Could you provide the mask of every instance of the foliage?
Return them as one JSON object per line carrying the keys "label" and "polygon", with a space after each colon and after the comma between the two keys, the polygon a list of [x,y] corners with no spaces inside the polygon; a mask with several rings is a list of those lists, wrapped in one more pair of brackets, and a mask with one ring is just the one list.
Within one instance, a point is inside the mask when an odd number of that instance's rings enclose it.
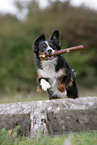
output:
{"label": "foliage", "polygon": [[12,130],[8,130],[7,132],[7,130],[3,128],[0,132],[0,144],[3,145],[56,145],[54,144],[59,145],[68,144],[77,145],[96,145],[97,143],[97,133],[96,131],[88,132],[74,133],[69,135],[65,135],[53,137],[47,136],[43,137],[42,135],[42,131],[37,135],[35,139],[27,137],[22,137],[18,136],[18,132],[20,128],[18,125],[16,128]]}
{"label": "foliage", "polygon": [[7,145],[8,144],[13,145],[15,141],[16,143],[19,139],[18,134],[19,129],[20,131],[20,126],[17,126],[16,128],[12,130],[12,129],[7,131],[7,130],[3,128],[0,132],[0,144],[3,145]]}
{"label": "foliage", "polygon": [[[59,29],[61,36],[61,44],[62,48],[65,48],[82,44],[85,45],[85,50],[81,52],[71,53],[64,55],[64,56],[72,68],[74,68],[78,75],[77,75],[80,85],[90,87],[97,85],[97,66],[96,68],[97,62],[96,52],[97,50],[97,45],[96,41],[97,37],[96,32],[97,34],[97,29],[96,25],[97,21],[97,12],[91,10],[83,7],[74,7],[70,5],[69,1],[66,2],[56,1],[55,2],[49,1],[49,6],[44,9],[40,9],[40,8],[36,0],[32,1],[24,1],[22,2],[18,0],[17,1],[16,5],[20,13],[25,9],[28,11],[27,15],[24,20],[21,21],[14,16],[9,14],[5,15],[0,15],[0,90],[7,90],[8,88],[12,90],[15,89],[18,91],[24,90],[28,91],[33,89],[36,85],[36,70],[34,64],[33,53],[32,48],[32,44],[35,38],[42,33],[46,34],[48,39],[53,30]],[[84,79],[86,83],[82,83]]]}
{"label": "foliage", "polygon": [[97,132],[82,132],[79,134],[74,133],[73,136],[72,140],[73,144],[74,145],[93,145],[91,144],[96,145],[97,143]]}

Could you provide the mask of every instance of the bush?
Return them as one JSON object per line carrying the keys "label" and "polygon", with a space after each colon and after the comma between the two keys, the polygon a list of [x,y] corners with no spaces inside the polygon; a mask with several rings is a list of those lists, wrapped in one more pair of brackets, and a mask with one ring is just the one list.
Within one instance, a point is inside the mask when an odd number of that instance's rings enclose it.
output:
{"label": "bush", "polygon": [[[92,82],[90,86],[93,87],[91,86],[97,85],[97,66],[96,68],[97,62],[96,52],[97,42],[96,44],[97,34],[96,36],[97,29],[96,25],[97,21],[96,16],[97,18],[97,12],[81,7],[75,8],[77,7],[72,7],[69,2],[59,2],[61,1],[51,2],[50,5],[45,9],[40,9],[36,1],[31,1],[31,4],[29,1],[26,7],[28,10],[28,14],[25,20],[23,21],[18,20],[15,16],[9,15],[0,15],[0,90],[5,90],[8,86],[11,90],[14,89],[18,91],[23,90],[21,91],[28,90],[33,90],[34,87],[36,87],[36,70],[34,64],[33,53],[32,48],[32,44],[35,38],[42,33],[46,34],[47,38],[49,38],[49,36],[53,30],[58,29],[60,30],[62,48],[66,48],[82,44],[85,45],[85,50],[81,52],[73,53],[69,53],[68,55],[64,55],[64,56],[70,65],[72,67],[77,71],[78,75],[79,84],[83,86],[82,80],[86,79],[86,82],[84,86],[88,86],[89,82]],[[35,11],[32,11],[32,7],[33,7],[35,6]],[[20,4],[24,7],[23,3]]]}

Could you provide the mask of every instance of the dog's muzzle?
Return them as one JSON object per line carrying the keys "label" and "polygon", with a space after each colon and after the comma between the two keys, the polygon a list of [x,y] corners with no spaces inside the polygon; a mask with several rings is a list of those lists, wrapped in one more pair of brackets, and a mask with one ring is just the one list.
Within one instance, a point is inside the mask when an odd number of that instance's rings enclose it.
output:
{"label": "dog's muzzle", "polygon": [[52,49],[48,49],[47,51],[47,55],[53,54],[52,51],[53,53]]}
{"label": "dog's muzzle", "polygon": [[[46,55],[49,55],[54,54],[56,52],[54,50],[50,48],[51,49],[47,49],[46,51]],[[54,58],[54,56],[48,56],[47,59],[48,60],[50,60]]]}

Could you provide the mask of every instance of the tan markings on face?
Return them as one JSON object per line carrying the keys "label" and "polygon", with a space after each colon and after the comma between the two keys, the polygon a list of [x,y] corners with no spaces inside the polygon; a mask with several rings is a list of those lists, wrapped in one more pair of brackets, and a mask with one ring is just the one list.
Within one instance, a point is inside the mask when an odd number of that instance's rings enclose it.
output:
{"label": "tan markings on face", "polygon": [[45,43],[44,45],[43,43],[43,47],[46,47]]}
{"label": "tan markings on face", "polygon": [[49,43],[50,48],[52,45],[52,43]]}

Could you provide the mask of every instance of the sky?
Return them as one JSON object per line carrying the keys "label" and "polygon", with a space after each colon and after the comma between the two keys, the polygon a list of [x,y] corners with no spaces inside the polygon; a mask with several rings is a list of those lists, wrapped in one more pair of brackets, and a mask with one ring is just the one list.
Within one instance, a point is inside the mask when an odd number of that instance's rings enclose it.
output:
{"label": "sky", "polygon": [[[13,3],[14,0],[2,0],[2,2],[0,2],[0,12],[4,13],[8,12],[14,14],[18,13],[17,12],[14,4]],[[71,4],[75,6],[81,6],[79,5],[84,4],[92,9],[93,9],[97,10],[97,0],[71,0]],[[46,7],[48,3],[47,4],[47,0],[38,0],[40,4],[41,9],[42,8]],[[63,1],[67,1],[65,0],[60,0]],[[25,1],[30,1],[28,0],[27,0]],[[54,0],[53,0],[51,1],[56,1]]]}

